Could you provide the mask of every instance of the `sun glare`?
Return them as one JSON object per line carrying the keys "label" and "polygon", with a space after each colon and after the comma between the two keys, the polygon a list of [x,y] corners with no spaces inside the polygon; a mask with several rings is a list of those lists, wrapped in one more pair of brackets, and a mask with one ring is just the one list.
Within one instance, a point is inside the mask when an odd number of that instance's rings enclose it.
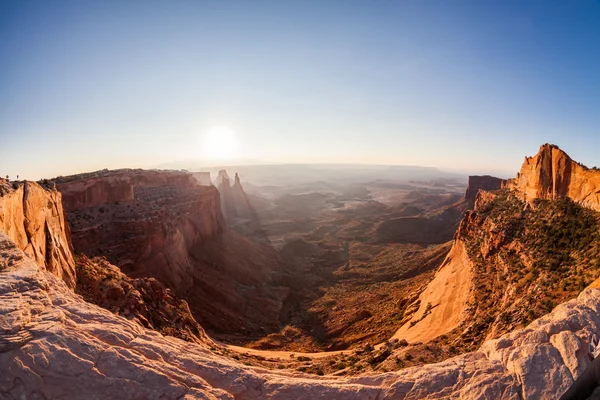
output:
{"label": "sun glare", "polygon": [[239,156],[239,143],[234,130],[227,126],[212,126],[206,133],[203,138],[201,146],[201,150],[203,157],[214,160],[230,160]]}

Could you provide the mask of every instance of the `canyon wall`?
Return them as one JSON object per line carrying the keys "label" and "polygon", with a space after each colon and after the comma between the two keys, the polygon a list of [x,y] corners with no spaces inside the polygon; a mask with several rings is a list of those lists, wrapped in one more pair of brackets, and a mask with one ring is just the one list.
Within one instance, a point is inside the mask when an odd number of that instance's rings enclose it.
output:
{"label": "canyon wall", "polygon": [[6,179],[0,179],[0,230],[9,236],[16,244],[22,250],[35,260],[39,265],[60,278],[72,289],[75,285],[75,267],[71,247],[69,230],[66,221],[60,193],[55,190],[42,188],[39,184],[27,181],[16,183],[14,187]]}
{"label": "canyon wall", "polygon": [[[490,177],[471,177],[465,198],[471,210],[467,211],[455,235],[452,250],[432,281],[409,310],[415,312],[407,317],[395,337],[413,342],[427,341],[437,336],[450,333],[460,336],[462,342],[478,344],[487,338],[493,338],[547,312],[555,300],[564,301],[574,297],[589,281],[597,278],[594,260],[587,254],[594,251],[596,238],[594,230],[599,216],[593,211],[600,211],[600,171],[586,168],[573,160],[556,146],[544,144],[536,156],[527,157],[517,177],[508,181]],[[544,291],[549,282],[560,282],[560,291]],[[551,202],[538,203],[536,207],[526,207],[527,203],[532,204],[535,199],[556,200]],[[567,271],[577,278],[568,279]],[[530,273],[529,281],[521,278]],[[504,187],[510,190],[493,192]],[[566,198],[578,204],[570,204]]]}
{"label": "canyon wall", "polygon": [[224,222],[220,212],[219,195],[214,187],[201,187],[190,174],[180,172],[129,170],[121,170],[98,177],[61,183],[56,186],[62,194],[68,220],[72,230],[72,241],[76,251],[91,256],[105,256],[113,263],[133,277],[152,275],[172,287],[188,286],[190,273],[193,268],[187,249],[195,243],[217,235],[224,229]]}
{"label": "canyon wall", "polygon": [[[279,328],[279,313],[289,289],[276,284],[282,270],[279,257],[273,249],[253,242],[228,229],[221,211],[220,194],[215,186],[200,186],[192,173],[180,171],[119,170],[100,173],[90,177],[63,177],[56,188],[63,193],[67,216],[72,232],[73,245],[76,251],[90,256],[103,256],[132,278],[153,277],[173,290],[177,296],[187,301],[197,321],[213,333],[257,333],[275,330]],[[99,187],[105,187],[108,193],[96,195]]]}
{"label": "canyon wall", "polygon": [[484,191],[488,191],[499,190],[506,184],[506,180],[505,180],[487,175],[482,176],[469,176],[468,181],[468,186],[465,195],[465,200],[467,204],[467,209],[472,210],[474,207],[477,194],[480,190]]}
{"label": "canyon wall", "polygon": [[555,145],[543,144],[536,155],[532,157],[526,157],[521,169],[516,178],[509,180],[508,187],[515,189],[522,194],[524,200],[530,202],[537,198],[544,199],[556,199],[562,197],[567,197],[584,206],[600,212],[600,171],[588,168],[574,161],[563,151]]}

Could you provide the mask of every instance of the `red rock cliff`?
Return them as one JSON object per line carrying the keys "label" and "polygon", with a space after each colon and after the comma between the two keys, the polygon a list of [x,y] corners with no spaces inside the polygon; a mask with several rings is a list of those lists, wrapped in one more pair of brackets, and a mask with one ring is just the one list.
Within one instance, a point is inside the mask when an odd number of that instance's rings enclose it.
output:
{"label": "red rock cliff", "polygon": [[[276,329],[282,302],[288,290],[270,284],[274,272],[280,270],[275,250],[254,243],[227,229],[221,210],[220,196],[216,186],[200,186],[191,173],[175,171],[113,170],[81,181],[76,177],[63,178],[57,187],[63,194],[68,220],[72,230],[73,245],[76,251],[91,256],[103,256],[133,278],[154,277],[171,289],[180,297],[187,300],[197,320],[206,328],[218,332],[234,332],[270,330]],[[114,182],[127,182],[131,189],[125,192]],[[95,192],[99,186],[112,192],[108,194]]]}
{"label": "red rock cliff", "polygon": [[600,171],[590,169],[574,161],[563,151],[555,145],[545,144],[540,147],[538,154],[533,157],[526,157],[521,169],[516,178],[510,180],[508,186],[520,192],[524,200],[531,201],[536,198],[547,199],[556,199],[562,197],[568,197],[584,206],[600,211]]}
{"label": "red rock cliff", "polygon": [[72,289],[75,285],[75,269],[70,240],[70,235],[62,205],[61,194],[55,190],[48,190],[33,182],[24,182],[14,189],[7,180],[1,179],[0,184],[0,230],[9,236],[16,244],[22,250],[35,260],[39,265],[63,280]]}
{"label": "red rock cliff", "polygon": [[134,201],[133,183],[130,177],[122,175],[106,178],[98,178],[78,181],[61,184],[59,183],[57,187],[63,193],[63,200],[66,208],[71,210],[97,206],[102,204],[125,201]]}
{"label": "red rock cliff", "polygon": [[[224,224],[220,209],[218,191],[213,187],[201,187],[191,175],[183,172],[128,170],[119,170],[97,177],[57,184],[57,188],[62,194],[72,232],[73,247],[79,252],[92,256],[103,255],[132,276],[156,275],[171,287],[182,287],[189,283],[187,270],[191,268],[187,250],[194,243],[214,236],[222,231]],[[179,268],[164,268],[165,263]]]}

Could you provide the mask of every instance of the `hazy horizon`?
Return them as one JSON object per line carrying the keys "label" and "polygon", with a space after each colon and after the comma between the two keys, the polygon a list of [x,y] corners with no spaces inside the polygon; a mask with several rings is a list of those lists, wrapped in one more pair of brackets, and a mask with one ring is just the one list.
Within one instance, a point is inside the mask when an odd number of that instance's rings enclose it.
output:
{"label": "hazy horizon", "polygon": [[0,152],[0,174],[23,179],[39,179],[109,168],[155,168],[168,163],[197,161],[198,165],[232,165],[238,160],[254,160],[270,164],[364,164],[425,166],[473,174],[516,174],[525,156],[534,155],[542,143],[556,143],[572,157],[591,167],[599,164],[600,127],[600,3],[592,1],[566,2],[368,2],[290,2],[192,1],[165,2],[7,1],[0,3],[0,33],[5,40],[0,46],[0,132],[3,142]]}

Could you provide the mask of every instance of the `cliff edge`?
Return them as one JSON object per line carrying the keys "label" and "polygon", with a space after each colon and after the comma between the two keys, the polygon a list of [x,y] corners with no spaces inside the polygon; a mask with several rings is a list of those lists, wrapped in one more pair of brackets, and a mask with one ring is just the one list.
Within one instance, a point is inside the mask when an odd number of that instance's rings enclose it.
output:
{"label": "cliff edge", "polygon": [[72,289],[75,285],[75,268],[70,239],[70,234],[62,204],[61,194],[55,190],[42,188],[39,184],[27,181],[10,183],[7,179],[0,179],[0,231],[5,233],[14,241],[18,248],[22,250],[35,260],[39,265],[60,278]]}
{"label": "cliff edge", "polygon": [[545,144],[540,147],[538,154],[532,157],[526,157],[520,171],[514,179],[509,180],[508,187],[516,190],[521,193],[524,200],[530,202],[536,199],[557,199],[563,197],[567,197],[584,206],[600,212],[600,171],[588,168],[572,160],[568,154],[555,145]]}

